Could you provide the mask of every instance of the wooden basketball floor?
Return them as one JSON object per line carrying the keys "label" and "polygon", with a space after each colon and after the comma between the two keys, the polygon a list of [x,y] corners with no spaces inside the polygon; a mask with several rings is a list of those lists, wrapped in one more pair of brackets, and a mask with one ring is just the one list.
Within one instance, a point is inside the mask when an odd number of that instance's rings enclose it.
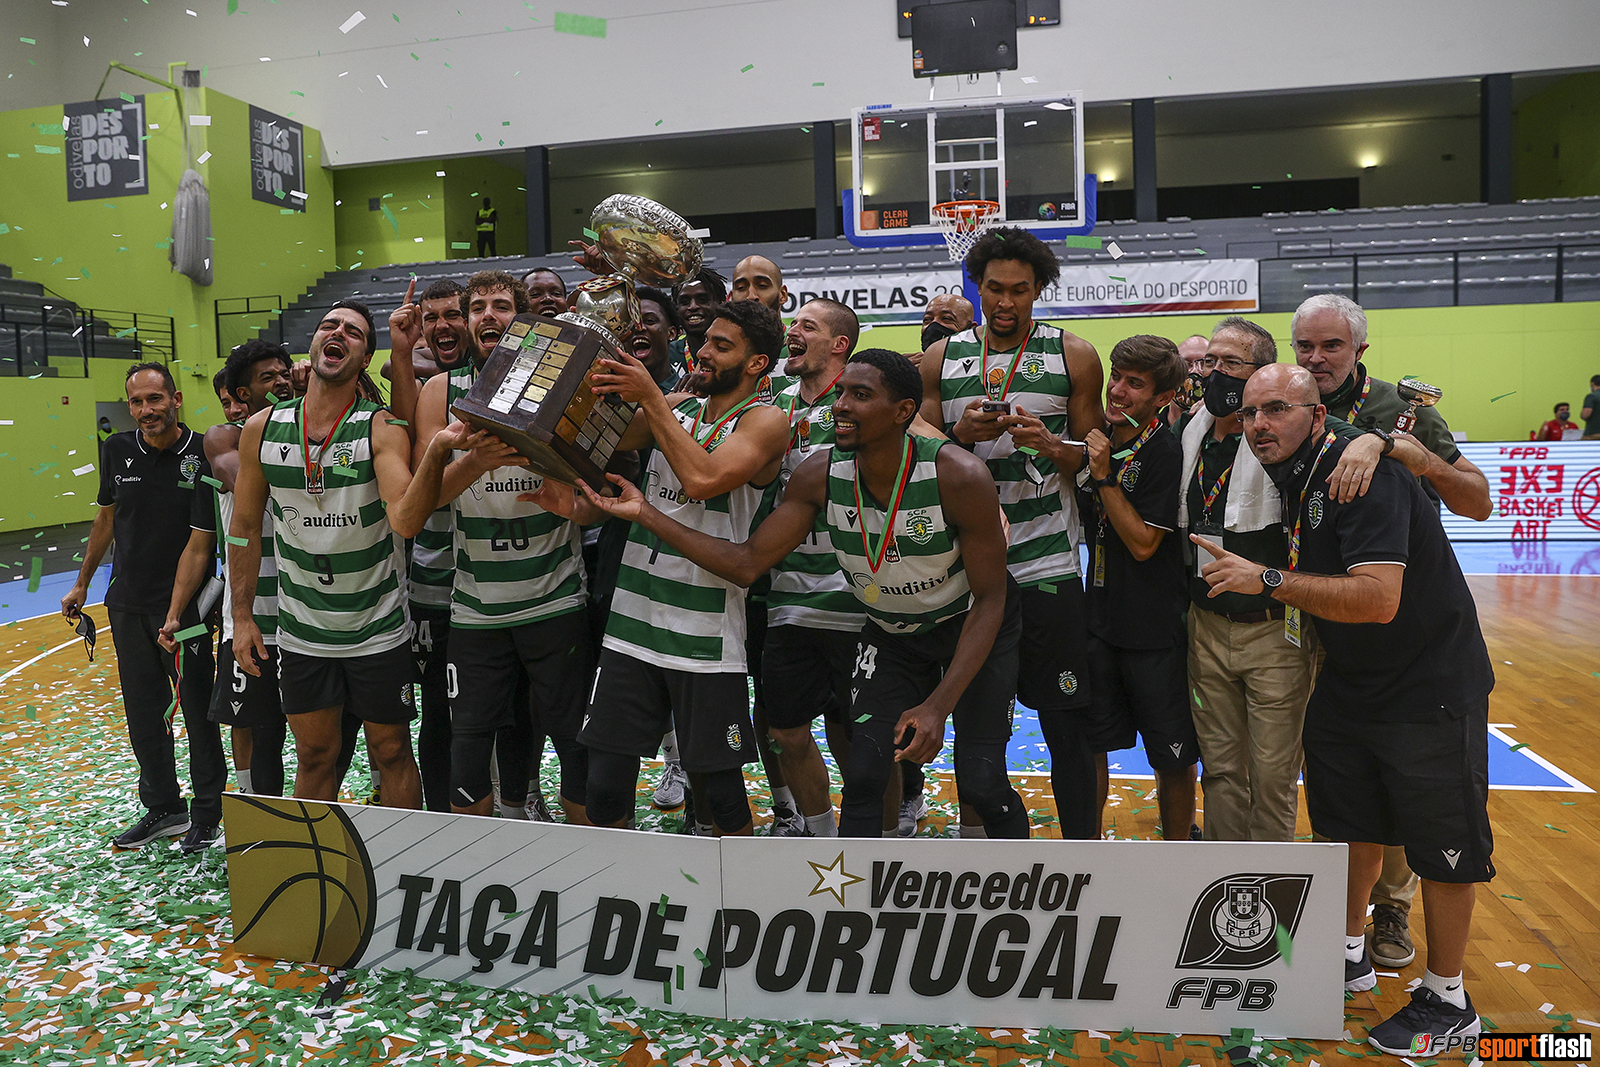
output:
{"label": "wooden basketball floor", "polygon": [[[480,1063],[628,1063],[916,1062],[1010,1064],[1070,1061],[1163,1064],[1227,1062],[1218,1039],[1184,1035],[1090,1034],[742,1024],[442,985],[384,972],[354,974],[349,990],[320,1015],[314,1012],[329,980],[326,969],[239,957],[231,951],[223,850],[183,858],[172,845],[114,854],[106,841],[137,816],[136,773],[123,728],[110,635],[103,632],[95,664],[60,618],[46,617],[0,627],[0,802],[6,814],[0,869],[0,976],[5,979],[0,1061],[35,1064]],[[1495,789],[1490,795],[1499,877],[1480,889],[1465,978],[1477,1007],[1500,1031],[1600,1030],[1600,797],[1593,792]],[[1600,583],[1591,575],[1470,577],[1497,676],[1490,721],[1514,724],[1514,738],[1588,786],[1600,788]],[[1412,919],[1419,959],[1370,993],[1346,997],[1349,1042],[1262,1046],[1258,1060],[1283,1063],[1383,1056],[1364,1043],[1366,1028],[1403,1005],[1424,964],[1420,894]],[[1117,836],[1153,837],[1157,812],[1148,782],[1112,781]],[[1056,837],[1046,777],[1023,782],[1039,837]],[[954,809],[945,791],[922,833],[940,834]],[[346,791],[362,795],[365,781],[354,770]],[[758,782],[758,812],[768,810]],[[674,815],[653,820],[670,829]]]}

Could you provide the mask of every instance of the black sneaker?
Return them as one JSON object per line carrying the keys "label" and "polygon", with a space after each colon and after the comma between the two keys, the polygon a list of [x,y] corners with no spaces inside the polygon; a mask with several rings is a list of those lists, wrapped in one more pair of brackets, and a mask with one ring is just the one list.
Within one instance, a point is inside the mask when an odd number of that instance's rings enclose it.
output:
{"label": "black sneaker", "polygon": [[[1387,1020],[1369,1030],[1369,1042],[1378,1049],[1396,1056],[1418,1056],[1443,1054],[1451,1039],[1477,1035],[1481,1032],[1481,1023],[1468,994],[1465,1008],[1459,1008],[1445,1000],[1426,987],[1419,987],[1412,992],[1411,1002]],[[1458,1041],[1454,1047],[1458,1049],[1462,1046]]]}
{"label": "black sneaker", "polygon": [[180,851],[186,854],[192,854],[200,852],[222,840],[221,826],[195,822],[191,826],[180,844]]}
{"label": "black sneaker", "polygon": [[186,812],[163,814],[147,812],[138,822],[113,839],[112,843],[115,847],[129,849],[141,847],[159,838],[180,836],[190,829],[190,820]]}
{"label": "black sneaker", "polygon": [[1369,957],[1367,950],[1363,947],[1361,958],[1357,961],[1345,960],[1345,990],[1355,992],[1374,990],[1377,983],[1377,976]]}

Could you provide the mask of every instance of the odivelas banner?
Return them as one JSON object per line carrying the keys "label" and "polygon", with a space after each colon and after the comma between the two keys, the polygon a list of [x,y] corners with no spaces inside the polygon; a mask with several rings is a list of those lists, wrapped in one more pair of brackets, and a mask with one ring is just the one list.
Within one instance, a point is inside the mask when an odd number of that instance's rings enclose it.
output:
{"label": "odivelas banner", "polygon": [[[1033,309],[1037,319],[1205,313],[1244,313],[1258,311],[1258,264],[1256,260],[1217,260],[1083,266],[1063,264],[1058,284],[1044,288]],[[961,271],[955,268],[918,273],[821,275],[789,279],[790,297],[781,310],[787,315],[816,297],[835,300],[853,309],[863,323],[882,325],[919,323],[930,299],[944,293],[963,293]]]}
{"label": "odivelas banner", "polygon": [[1218,1034],[1240,1026],[1275,1035],[1337,1040],[1343,1029],[1342,941],[1347,851],[1343,844],[699,838],[228,793],[223,796],[234,945],[241,953],[340,967],[410,968],[423,977],[538,993],[632,998],[640,1004],[715,1017],[979,1026],[1034,1026]]}
{"label": "odivelas banner", "polygon": [[1600,441],[1564,442],[1471,442],[1458,445],[1462,454],[1485,473],[1495,511],[1483,523],[1463,518],[1444,508],[1441,513],[1444,527],[1451,541],[1600,541]]}

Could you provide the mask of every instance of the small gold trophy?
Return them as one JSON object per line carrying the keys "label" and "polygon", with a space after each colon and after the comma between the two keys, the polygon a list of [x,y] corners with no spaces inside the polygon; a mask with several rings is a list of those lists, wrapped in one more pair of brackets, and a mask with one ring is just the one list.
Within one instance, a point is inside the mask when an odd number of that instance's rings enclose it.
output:
{"label": "small gold trophy", "polygon": [[1408,402],[1409,407],[1397,416],[1394,431],[1398,433],[1410,433],[1414,428],[1418,419],[1418,407],[1434,407],[1442,397],[1442,390],[1435,386],[1427,384],[1416,378],[1407,376],[1401,379],[1396,385],[1396,390],[1401,400]]}

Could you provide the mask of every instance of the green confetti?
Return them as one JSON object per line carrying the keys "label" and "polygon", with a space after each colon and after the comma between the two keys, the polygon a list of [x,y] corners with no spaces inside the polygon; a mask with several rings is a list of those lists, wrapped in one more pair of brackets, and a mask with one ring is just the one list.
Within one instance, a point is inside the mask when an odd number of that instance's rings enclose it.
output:
{"label": "green confetti", "polygon": [[1538,963],[1536,966],[1547,969],[1564,969],[1561,964],[1549,963]]}
{"label": "green confetti", "polygon": [[659,119],[655,121],[655,126],[660,127],[658,126],[662,125],[664,120],[659,120]]}
{"label": "green confetti", "polygon": [[242,547],[249,545],[249,539],[238,537],[231,535],[225,535],[225,539],[227,543]]}
{"label": "green confetti", "polygon": [[857,723],[865,723],[871,719],[871,713],[864,713],[853,720]]}
{"label": "green confetti", "polygon": [[1122,282],[1126,282],[1126,276],[1116,276],[1108,275],[1109,280],[1114,280]]}
{"label": "green confetti", "polygon": [[415,52],[410,53],[411,57],[415,60],[420,61],[420,58]]}
{"label": "green confetti", "polygon": [[1495,402],[1511,395],[1515,395],[1516,391],[1506,393],[1490,398],[1490,403]]}
{"label": "green confetti", "polygon": [[113,336],[117,338],[125,338],[137,332],[135,327],[130,327],[125,329],[114,332]]}
{"label": "green confetti", "polygon": [[742,73],[748,72],[754,68],[754,64],[748,64],[739,70]]}
{"label": "green confetti", "polygon": [[1546,828],[1556,831],[1556,832],[1567,833],[1567,831],[1547,823],[1548,824],[1544,824]]}
{"label": "green confetti", "polygon": [[1076,235],[1069,235],[1063,239],[1063,244],[1068,247],[1099,249],[1103,247],[1103,241],[1100,237]]}
{"label": "green confetti", "polygon": [[396,419],[386,419],[387,424],[403,426],[409,426],[409,424],[406,420]]}
{"label": "green confetti", "polygon": [[1275,931],[1276,946],[1287,967],[1292,965],[1293,943],[1292,937],[1281,923],[1276,925]]}
{"label": "green confetti", "polygon": [[1523,898],[1519,896],[1515,896],[1510,894],[1501,894],[1501,898],[1510,899],[1521,901]]}
{"label": "green confetti", "polygon": [[23,43],[31,45],[36,45],[36,40],[32,38],[26,37],[19,37],[19,40]]}
{"label": "green confetti", "polygon": [[203,624],[198,624],[173,634],[173,641],[185,641],[191,638],[200,637],[208,633],[207,627]]}
{"label": "green confetti", "polygon": [[818,81],[820,82],[812,82],[813,87],[823,87],[826,83]]}
{"label": "green confetti", "polygon": [[450,246],[452,250],[470,250],[472,247],[471,243],[467,242],[452,242]]}
{"label": "green confetti", "polygon": [[39,145],[34,146],[37,154],[61,154],[62,150],[60,147]]}
{"label": "green confetti", "polygon": [[607,34],[607,19],[565,12],[555,12],[554,27],[556,32],[604,39]]}
{"label": "green confetti", "polygon": [[1510,747],[1509,751],[1515,752],[1521,749],[1529,747],[1527,743],[1519,743]]}
{"label": "green confetti", "polygon": [[656,906],[657,915],[665,918],[669,900],[668,895],[663,892]]}
{"label": "green confetti", "polygon": [[223,490],[223,485],[219,480],[207,475],[202,475],[200,479],[203,483],[207,484],[218,490]]}
{"label": "green confetti", "polygon": [[128,103],[136,103],[135,99],[131,93],[122,92],[119,95],[122,100]]}
{"label": "green confetti", "polygon": [[238,11],[238,0],[228,0],[227,5],[227,14],[230,16]]}
{"label": "green confetti", "polygon": [[598,233],[586,227],[581,231],[584,237],[591,240],[598,240]]}
{"label": "green confetti", "polygon": [[697,879],[680,868],[680,874],[693,884],[699,884]]}
{"label": "green confetti", "polygon": [[27,586],[27,591],[31,593],[38,591],[42,575],[43,561],[43,556],[35,556],[32,560],[29,580]]}

